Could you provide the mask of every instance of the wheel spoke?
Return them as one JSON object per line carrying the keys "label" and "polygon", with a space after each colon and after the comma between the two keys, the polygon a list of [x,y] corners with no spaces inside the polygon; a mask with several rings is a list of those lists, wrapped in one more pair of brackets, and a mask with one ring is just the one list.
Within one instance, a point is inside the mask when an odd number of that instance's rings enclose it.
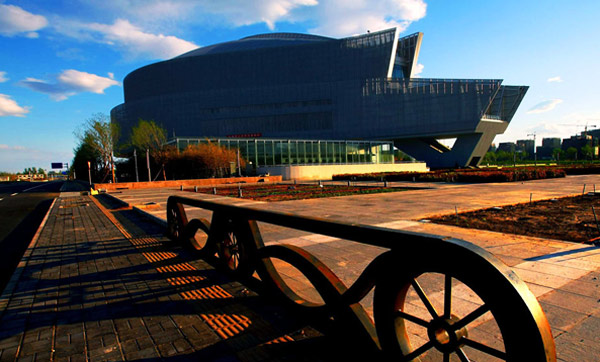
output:
{"label": "wheel spoke", "polygon": [[453,323],[453,328],[457,330],[466,326],[490,310],[488,306],[484,304],[454,324]]}
{"label": "wheel spoke", "polygon": [[396,318],[402,318],[407,320],[424,327],[428,327],[429,326],[429,322],[415,316],[409,314],[402,311],[397,311],[395,315]]}
{"label": "wheel spoke", "polygon": [[463,350],[461,349],[463,348],[458,348],[456,351],[456,353],[461,361],[464,362],[470,362],[469,358],[467,356]]}
{"label": "wheel spoke", "polygon": [[461,341],[466,345],[470,347],[478,350],[485,353],[501,359],[505,361],[507,357],[505,352],[498,350],[494,348],[475,341],[467,338],[461,339]]}
{"label": "wheel spoke", "polygon": [[411,283],[413,287],[419,296],[425,306],[431,315],[431,316],[435,318],[439,317],[439,315],[427,296],[416,279],[413,279],[412,283]]}
{"label": "wheel spoke", "polygon": [[404,357],[405,360],[410,361],[424,353],[433,347],[433,342],[429,341],[417,349],[405,356]]}
{"label": "wheel spoke", "polygon": [[452,288],[452,277],[446,273],[445,277],[445,281],[444,302],[444,318],[449,319],[451,316],[451,310]]}

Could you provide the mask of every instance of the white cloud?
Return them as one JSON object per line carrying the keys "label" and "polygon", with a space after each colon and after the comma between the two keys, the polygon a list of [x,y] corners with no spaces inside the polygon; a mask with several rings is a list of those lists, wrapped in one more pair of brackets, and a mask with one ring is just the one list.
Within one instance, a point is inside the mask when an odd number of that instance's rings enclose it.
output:
{"label": "white cloud", "polygon": [[8,81],[9,78],[6,77],[6,72],[4,71],[0,71],[0,83],[2,83]]}
{"label": "white cloud", "polygon": [[527,111],[527,114],[531,114],[542,113],[547,112],[552,110],[559,104],[563,102],[563,100],[561,99],[551,99],[539,103],[534,106]]}
{"label": "white cloud", "polygon": [[168,59],[199,47],[196,44],[173,36],[146,32],[124,19],[118,19],[112,24],[88,23],[84,23],[62,20],[56,26],[56,30],[65,35],[84,41],[93,41],[110,45],[123,52],[128,59]]}
{"label": "white cloud", "polygon": [[200,6],[203,11],[221,16],[231,23],[237,26],[254,24],[264,22],[272,31],[275,27],[276,22],[283,20],[290,20],[292,15],[292,10],[302,7],[312,7],[320,3],[316,0],[276,0],[250,1],[227,0],[223,1],[203,1]]}
{"label": "white cloud", "polygon": [[0,116],[9,116],[24,117],[25,114],[29,112],[29,107],[22,107],[18,105],[16,101],[15,101],[9,96],[4,94],[0,94]]}
{"label": "white cloud", "polygon": [[6,36],[13,36],[22,34],[28,37],[33,38],[38,37],[36,31],[45,27],[48,23],[47,19],[43,16],[30,13],[17,6],[0,4],[0,34]]}
{"label": "white cloud", "polygon": [[50,82],[34,78],[27,78],[19,83],[35,91],[48,94],[54,99],[58,101],[64,100],[78,93],[85,92],[89,92],[99,94],[103,94],[105,89],[114,85],[119,85],[119,83],[113,79],[103,77],[93,74],[70,69],[64,71],[56,77],[55,82]]}
{"label": "white cloud", "polygon": [[555,76],[557,77],[552,77],[547,79],[547,82],[561,82],[563,81],[560,76]]}
{"label": "white cloud", "polygon": [[270,29],[275,30],[279,22],[306,22],[315,25],[310,31],[319,34],[340,37],[362,34],[369,30],[373,32],[393,27],[400,27],[403,31],[413,22],[426,16],[427,5],[424,0],[293,0],[218,0],[146,0],[142,2],[133,0],[93,0],[94,6],[117,17],[130,19],[133,24],[144,24],[154,29],[161,29],[168,32],[180,29],[189,24],[207,26],[229,24],[233,26],[240,26],[263,23]]}
{"label": "white cloud", "polygon": [[418,63],[414,66],[413,70],[412,77],[416,78],[420,77],[420,75],[424,69],[424,65]]}
{"label": "white cloud", "polygon": [[23,146],[18,146],[20,145],[15,146],[11,146],[4,144],[0,144],[0,150],[23,150],[27,149]]}
{"label": "white cloud", "polygon": [[185,23],[197,24],[202,23],[206,25],[212,23],[227,23],[238,26],[260,23],[265,23],[270,29],[274,29],[276,21],[288,20],[293,10],[304,7],[317,5],[320,1],[314,0],[222,0],[218,1],[210,0],[146,0],[142,2],[133,0],[93,0],[95,7],[109,11],[119,16],[131,19],[136,23],[151,24],[153,29],[167,29]]}
{"label": "white cloud", "polygon": [[355,1],[351,4],[345,0],[323,0],[315,10],[318,25],[310,31],[320,34],[340,37],[366,33],[368,29],[372,32],[398,26],[402,32],[413,22],[423,18],[426,14],[427,4],[422,0],[407,0]]}

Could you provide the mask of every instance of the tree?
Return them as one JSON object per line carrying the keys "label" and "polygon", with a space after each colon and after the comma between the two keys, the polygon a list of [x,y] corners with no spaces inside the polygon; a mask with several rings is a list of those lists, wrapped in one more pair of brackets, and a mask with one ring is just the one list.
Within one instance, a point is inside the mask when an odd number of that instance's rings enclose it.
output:
{"label": "tree", "polygon": [[[179,178],[193,178],[222,177],[228,175],[232,172],[231,165],[237,163],[237,149],[233,148],[231,149],[211,142],[195,145],[190,145],[183,151],[179,153],[173,153],[170,164],[174,167],[172,172]],[[245,167],[245,161],[240,158],[240,167]]]}
{"label": "tree", "polygon": [[557,161],[557,162],[565,158],[565,153],[562,149],[558,148],[554,148],[552,152],[552,155],[553,159]]}
{"label": "tree", "polygon": [[165,164],[166,164],[171,153],[169,148],[166,144],[167,138],[167,131],[152,120],[149,121],[140,119],[137,125],[132,128],[132,132],[130,138],[130,144],[142,152],[146,152],[147,149],[155,162],[161,165],[161,169],[164,181],[166,179]]}
{"label": "tree", "polygon": [[574,147],[569,147],[566,151],[566,155],[568,159],[573,160],[577,160],[577,154],[578,152],[576,148]]}
{"label": "tree", "polygon": [[[115,146],[119,136],[119,129],[117,123],[111,123],[107,115],[100,113],[96,113],[84,123],[81,129],[75,132],[76,137],[79,139],[80,143],[76,151],[83,145],[86,145],[85,150],[89,154],[89,149],[93,150],[94,155],[99,156],[97,160],[98,164],[97,167],[103,172],[102,182],[104,182],[112,170],[112,181],[115,182],[114,175],[114,159],[113,157]],[[87,160],[91,162],[93,160]]]}
{"label": "tree", "polygon": [[484,157],[482,161],[482,163],[491,164],[496,164],[497,160],[497,156],[495,152],[487,152]]}
{"label": "tree", "polygon": [[593,155],[593,148],[589,145],[584,145],[581,149],[581,154],[582,154],[584,159],[591,159]]}

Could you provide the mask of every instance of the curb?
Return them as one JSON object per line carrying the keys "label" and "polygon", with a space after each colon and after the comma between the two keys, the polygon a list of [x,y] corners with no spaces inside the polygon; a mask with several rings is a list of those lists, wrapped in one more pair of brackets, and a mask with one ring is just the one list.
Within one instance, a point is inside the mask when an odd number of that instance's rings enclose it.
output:
{"label": "curb", "polygon": [[12,297],[15,288],[26,265],[27,265],[33,249],[35,246],[40,236],[43,229],[46,225],[48,218],[54,207],[58,198],[54,198],[54,199],[38,228],[16,268],[11,278],[5,288],[0,297],[0,318],[3,315]]}
{"label": "curb", "polygon": [[166,220],[162,219],[143,210],[143,209],[136,206],[132,206],[128,203],[108,193],[101,193],[124,207],[132,207],[132,210],[140,215],[153,222],[158,224],[166,229],[168,226]]}

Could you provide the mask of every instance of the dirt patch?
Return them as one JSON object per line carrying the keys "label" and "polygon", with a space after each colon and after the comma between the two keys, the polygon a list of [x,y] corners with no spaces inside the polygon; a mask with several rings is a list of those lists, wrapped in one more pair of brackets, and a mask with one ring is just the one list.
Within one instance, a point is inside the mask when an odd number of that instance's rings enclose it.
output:
{"label": "dirt patch", "polygon": [[463,227],[488,230],[499,232],[578,242],[591,242],[600,236],[599,228],[594,215],[594,210],[600,223],[600,193],[590,193],[583,196],[568,197],[487,209],[445,216],[431,219],[432,222]]}
{"label": "dirt patch", "polygon": [[[372,186],[320,185],[316,184],[310,185],[303,184],[291,185],[289,184],[277,185],[263,185],[241,186],[241,190],[242,198],[270,202],[277,201],[294,200],[352,195],[395,192],[410,190],[408,188],[397,188]],[[232,197],[239,197],[239,191],[238,187],[220,187],[218,188],[199,188],[197,192],[213,194],[216,190],[217,195]],[[195,191],[192,189],[187,189],[184,191]]]}

